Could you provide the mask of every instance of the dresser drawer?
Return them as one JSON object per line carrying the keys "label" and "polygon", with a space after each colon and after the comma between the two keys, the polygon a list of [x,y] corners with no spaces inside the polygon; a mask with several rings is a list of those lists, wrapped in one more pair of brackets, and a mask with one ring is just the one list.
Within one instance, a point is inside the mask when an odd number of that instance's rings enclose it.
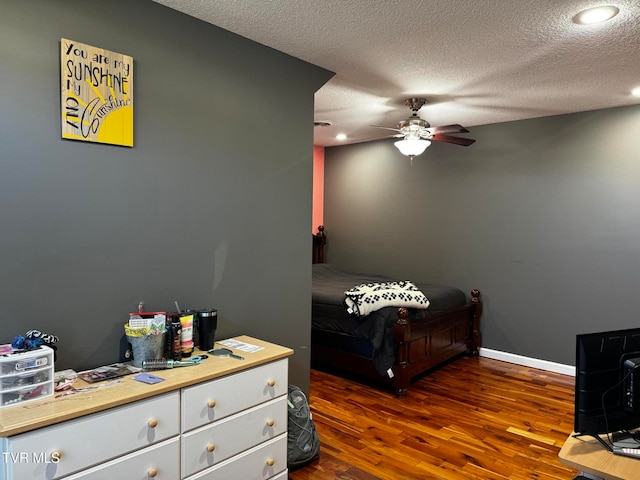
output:
{"label": "dresser drawer", "polygon": [[276,437],[287,431],[287,396],[281,397],[205,426],[184,435],[182,454],[182,476],[186,477],[223,461],[237,454],[268,440]]}
{"label": "dresser drawer", "polygon": [[179,436],[174,438],[105,463],[66,478],[64,480],[150,480],[175,480],[179,478],[179,469],[178,462],[180,447]]}
{"label": "dresser drawer", "polygon": [[182,423],[182,433],[216,420],[223,418],[245,409],[278,397],[287,393],[288,383],[288,360],[284,359],[222,378],[184,389],[183,394]]}
{"label": "dresser drawer", "polygon": [[287,480],[288,478],[288,470],[285,470],[271,479],[272,480]]}
{"label": "dresser drawer", "polygon": [[275,478],[287,469],[287,435],[283,434],[230,459],[188,478],[188,480],[263,480]]}
{"label": "dresser drawer", "polygon": [[[178,434],[180,401],[179,391],[146,400],[140,401],[87,416],[5,439],[6,451],[27,459],[23,462],[10,462],[9,469],[10,473],[9,478],[18,479],[54,479],[106,461],[115,457],[150,445]],[[42,457],[44,461],[31,461]]]}

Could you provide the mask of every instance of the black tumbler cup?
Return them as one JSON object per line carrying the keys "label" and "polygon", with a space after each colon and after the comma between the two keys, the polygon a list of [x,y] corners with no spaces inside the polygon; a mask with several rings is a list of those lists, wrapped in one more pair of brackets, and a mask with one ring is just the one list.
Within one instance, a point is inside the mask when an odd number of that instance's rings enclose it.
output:
{"label": "black tumbler cup", "polygon": [[198,312],[198,326],[199,348],[200,350],[205,351],[212,349],[215,341],[215,335],[217,327],[217,309],[200,309]]}

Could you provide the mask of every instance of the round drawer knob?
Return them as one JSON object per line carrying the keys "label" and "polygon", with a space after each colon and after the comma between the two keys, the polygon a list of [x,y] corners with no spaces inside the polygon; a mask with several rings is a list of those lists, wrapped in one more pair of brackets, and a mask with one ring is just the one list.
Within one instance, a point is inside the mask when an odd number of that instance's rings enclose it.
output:
{"label": "round drawer knob", "polygon": [[269,458],[266,463],[270,467],[274,466],[275,462],[276,461],[272,458]]}
{"label": "round drawer knob", "polygon": [[215,444],[209,443],[208,443],[206,447],[207,451],[210,453],[214,451],[216,447],[215,448]]}
{"label": "round drawer knob", "polygon": [[157,476],[158,472],[159,471],[155,468],[154,467],[150,468],[148,472],[148,476],[151,478],[155,478]]}
{"label": "round drawer knob", "polygon": [[207,403],[208,408],[214,408],[216,405],[216,401],[212,399],[211,401],[210,399]]}
{"label": "round drawer knob", "polygon": [[62,451],[58,450],[55,450],[51,452],[50,457],[51,455],[51,460],[55,462],[59,461],[62,457]]}
{"label": "round drawer knob", "polygon": [[274,379],[270,379],[267,381],[267,385],[270,387],[271,387],[275,386],[276,382]]}
{"label": "round drawer knob", "polygon": [[158,423],[157,419],[153,418],[152,418],[148,420],[148,426],[151,428],[155,428],[158,424]]}
{"label": "round drawer knob", "polygon": [[275,420],[273,419],[268,419],[266,423],[267,423],[267,426],[272,427],[275,425]]}

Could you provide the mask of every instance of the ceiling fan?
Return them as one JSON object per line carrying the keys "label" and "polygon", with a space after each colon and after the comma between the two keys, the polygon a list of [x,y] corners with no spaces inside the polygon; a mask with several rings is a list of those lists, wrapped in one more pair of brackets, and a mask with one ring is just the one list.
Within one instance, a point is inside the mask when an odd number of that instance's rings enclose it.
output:
{"label": "ceiling fan", "polygon": [[407,98],[404,103],[412,110],[412,115],[398,124],[397,128],[392,128],[374,125],[370,125],[371,127],[380,128],[397,132],[393,137],[402,139],[394,143],[394,144],[403,154],[412,158],[421,154],[430,145],[431,141],[439,141],[464,146],[468,146],[474,143],[474,139],[467,138],[450,135],[452,133],[467,133],[468,131],[465,127],[455,124],[437,127],[431,127],[429,123],[423,119],[419,117],[417,113],[426,102],[425,98]]}

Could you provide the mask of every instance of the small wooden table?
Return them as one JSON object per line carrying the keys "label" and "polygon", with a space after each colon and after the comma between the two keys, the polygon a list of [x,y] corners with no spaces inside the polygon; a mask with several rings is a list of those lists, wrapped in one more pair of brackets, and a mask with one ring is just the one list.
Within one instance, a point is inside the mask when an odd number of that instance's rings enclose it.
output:
{"label": "small wooden table", "polygon": [[607,480],[629,480],[635,478],[640,478],[640,460],[633,458],[619,455],[615,455],[609,451],[600,443],[592,437],[586,436],[574,437],[572,433],[565,442],[559,453],[559,460],[564,464],[585,473]]}

